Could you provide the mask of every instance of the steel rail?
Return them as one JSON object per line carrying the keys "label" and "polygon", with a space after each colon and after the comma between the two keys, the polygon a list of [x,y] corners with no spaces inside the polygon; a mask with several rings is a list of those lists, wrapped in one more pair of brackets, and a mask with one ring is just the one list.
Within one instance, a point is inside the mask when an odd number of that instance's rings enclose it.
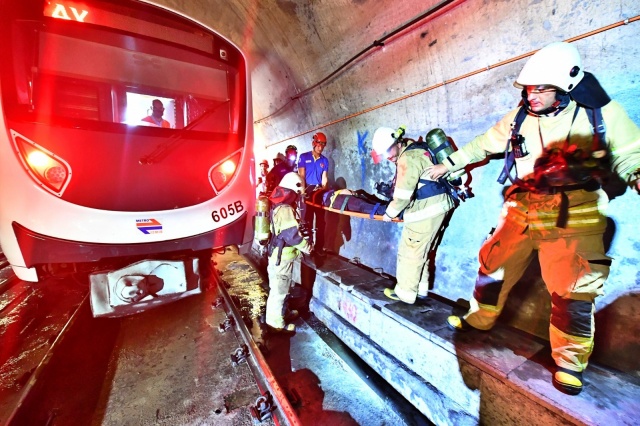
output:
{"label": "steel rail", "polygon": [[218,288],[223,297],[225,304],[233,317],[235,321],[235,327],[250,351],[251,356],[247,357],[247,362],[254,376],[258,388],[263,395],[267,389],[271,394],[274,401],[279,409],[273,412],[274,420],[277,425],[302,426],[293,408],[289,402],[284,392],[276,380],[269,366],[246,326],[241,315],[231,299],[224,285],[226,281],[216,274],[214,274]]}
{"label": "steel rail", "polygon": [[59,333],[54,341],[50,346],[42,360],[35,369],[31,375],[27,383],[21,392],[20,396],[17,403],[8,418],[6,426],[12,426],[12,423],[40,377],[42,375],[51,359],[69,330],[76,321],[80,311],[89,299],[89,294],[86,295],[67,321]]}

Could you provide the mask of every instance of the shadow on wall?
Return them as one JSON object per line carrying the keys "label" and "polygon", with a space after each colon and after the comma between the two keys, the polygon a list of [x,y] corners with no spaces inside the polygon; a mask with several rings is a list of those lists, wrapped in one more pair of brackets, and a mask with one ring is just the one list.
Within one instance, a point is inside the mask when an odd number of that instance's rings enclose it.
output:
{"label": "shadow on wall", "polygon": [[[342,246],[352,238],[351,217],[346,215],[325,211],[325,248],[335,253],[339,253]],[[346,189],[347,187],[346,180],[342,177],[338,177],[331,189]]]}
{"label": "shadow on wall", "polygon": [[435,286],[436,266],[436,255],[451,220],[456,209],[454,208],[447,213],[445,217],[442,225],[436,236],[433,246],[433,249],[427,253],[428,259],[427,266],[425,266],[429,268],[429,291],[433,290]]}

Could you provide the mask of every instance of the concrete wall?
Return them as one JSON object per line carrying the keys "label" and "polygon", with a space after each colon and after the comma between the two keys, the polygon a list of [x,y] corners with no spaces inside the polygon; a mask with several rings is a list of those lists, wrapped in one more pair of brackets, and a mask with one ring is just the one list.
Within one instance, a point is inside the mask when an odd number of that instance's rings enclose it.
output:
{"label": "concrete wall", "polygon": [[[469,0],[455,2],[455,6],[440,16],[423,21],[363,56],[319,88],[281,109],[291,97],[324,78],[374,41],[437,4],[433,1],[341,0],[308,2],[280,0],[248,1],[161,0],[219,30],[248,52],[252,65],[257,160],[270,158],[293,142],[301,153],[310,149],[312,132],[320,127],[330,140],[325,152],[331,163],[330,182],[354,189],[361,188],[373,193],[374,182],[391,179],[394,172],[390,162],[375,166],[369,155],[372,135],[377,127],[406,125],[411,138],[439,126],[461,147],[483,132],[519,102],[519,92],[511,85],[526,59],[497,67],[493,65],[539,49],[550,42],[576,37],[640,14],[640,4],[633,0],[606,1],[515,0],[511,1]],[[640,285],[638,217],[640,196],[629,190],[615,197],[610,206],[609,255],[614,258],[612,272],[605,288],[607,294],[599,299],[595,356],[609,365],[640,376],[640,361],[631,355],[640,348]],[[502,187],[495,182],[503,162],[494,159],[487,166],[471,170],[471,186],[476,196],[455,210],[438,251],[434,292],[450,300],[462,302],[470,297],[477,269],[477,250],[496,220],[501,206]],[[640,22],[633,22],[576,41],[586,70],[594,73],[611,96],[625,107],[634,121],[640,124],[640,103],[636,99],[640,91]],[[328,247],[348,258],[357,257],[365,264],[395,275],[395,254],[401,226],[359,219],[333,218]],[[516,288],[503,319],[520,328],[546,338],[550,303],[535,264]],[[427,88],[433,89],[368,112],[372,108]],[[482,72],[445,85],[437,85],[478,70]]]}

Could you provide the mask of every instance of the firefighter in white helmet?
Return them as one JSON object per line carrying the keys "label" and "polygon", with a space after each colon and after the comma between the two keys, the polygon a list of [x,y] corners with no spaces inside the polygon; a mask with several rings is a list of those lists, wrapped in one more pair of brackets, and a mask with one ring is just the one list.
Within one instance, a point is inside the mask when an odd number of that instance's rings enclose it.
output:
{"label": "firefighter in white helmet", "polygon": [[403,130],[394,131],[390,128],[379,128],[374,134],[372,146],[377,156],[382,156],[395,163],[397,168],[393,197],[383,216],[383,221],[390,221],[394,218],[402,216],[404,225],[398,246],[396,274],[397,283],[394,289],[385,289],[385,295],[389,298],[411,304],[415,303],[417,298],[424,299],[428,296],[429,282],[429,252],[435,248],[437,237],[442,227],[447,212],[455,206],[446,186],[429,178],[427,174],[433,164],[427,153],[426,144],[413,142],[407,145],[398,133]]}
{"label": "firefighter in white helmet", "polygon": [[300,233],[299,226],[299,214],[297,210],[297,204],[298,198],[303,191],[303,183],[301,178],[296,172],[290,172],[284,176],[269,198],[271,205],[271,240],[269,246],[268,273],[270,290],[266,306],[265,323],[273,330],[291,332],[295,331],[295,325],[285,322],[296,316],[297,312],[291,311],[285,316],[285,300],[290,290],[294,259],[299,257],[301,253],[310,254],[312,248],[307,238]]}
{"label": "firefighter in white helmet", "polygon": [[452,316],[446,321],[451,329],[462,331],[474,328],[484,330],[492,328],[503,308],[509,292],[522,275],[537,250],[543,278],[551,297],[550,340],[553,358],[557,366],[553,379],[554,387],[565,393],[575,395],[583,389],[583,373],[593,348],[595,299],[602,291],[611,263],[602,243],[607,218],[601,213],[609,199],[599,186],[606,173],[614,172],[631,187],[640,189],[640,129],[630,119],[620,104],[610,99],[592,74],[583,71],[580,55],[573,45],[561,41],[544,47],[529,59],[513,85],[522,90],[524,107],[510,112],[483,135],[479,136],[430,171],[431,178],[436,178],[482,160],[489,154],[508,152],[502,181],[509,177],[512,183],[505,194],[505,202],[499,224],[480,249],[480,265],[469,312],[462,317]]}

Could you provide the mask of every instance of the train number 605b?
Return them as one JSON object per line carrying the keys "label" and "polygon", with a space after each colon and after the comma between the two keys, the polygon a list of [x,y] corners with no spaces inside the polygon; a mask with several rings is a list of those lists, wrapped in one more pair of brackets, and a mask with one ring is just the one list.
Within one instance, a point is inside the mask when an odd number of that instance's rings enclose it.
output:
{"label": "train number 605b", "polygon": [[212,217],[214,222],[218,222],[222,219],[226,219],[228,216],[232,216],[240,213],[245,209],[240,199],[232,204],[230,203],[227,207],[223,207],[218,210],[212,210]]}

